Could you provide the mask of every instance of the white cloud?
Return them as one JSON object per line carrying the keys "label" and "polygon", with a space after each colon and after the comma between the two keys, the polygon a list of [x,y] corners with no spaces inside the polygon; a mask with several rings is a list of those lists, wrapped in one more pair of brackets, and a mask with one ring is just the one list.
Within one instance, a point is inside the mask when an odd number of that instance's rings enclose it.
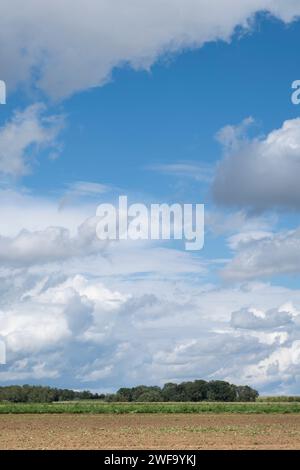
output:
{"label": "white cloud", "polygon": [[244,243],[231,244],[232,247],[237,248],[237,254],[227,264],[221,272],[223,277],[228,280],[239,281],[243,281],[249,279],[257,279],[263,277],[269,277],[284,274],[292,274],[300,272],[300,228],[290,231],[280,232],[276,234],[267,234],[256,237],[249,238],[247,243],[244,237]]}
{"label": "white cloud", "polygon": [[190,178],[200,182],[208,183],[212,180],[213,170],[212,166],[207,165],[196,162],[175,162],[177,163],[165,164],[159,164],[148,167],[149,170],[155,171],[160,173],[169,175],[181,178]]}
{"label": "white cloud", "polygon": [[43,264],[57,261],[61,262],[68,258],[87,256],[94,254],[104,253],[105,243],[97,239],[96,234],[96,217],[87,220],[79,226],[77,236],[71,237],[69,230],[62,227],[49,227],[42,231],[30,232],[26,230],[22,230],[16,237],[12,238],[0,236],[0,261],[2,265],[13,266],[26,266]]}
{"label": "white cloud", "polygon": [[231,249],[236,250],[243,247],[248,245],[252,242],[258,241],[274,237],[272,232],[262,231],[248,231],[246,232],[242,232],[231,236],[228,240],[228,244]]}
{"label": "white cloud", "polygon": [[[0,381],[61,381],[62,385],[78,388],[82,383],[105,390],[143,382],[152,383],[199,378],[230,378],[269,388],[276,382],[289,389],[298,371],[298,359],[300,291],[266,284],[251,283],[232,288],[200,284],[208,264],[199,257],[154,243],[112,243],[104,247],[95,236],[95,209],[92,198],[112,190],[110,186],[95,182],[78,181],[69,185],[63,201],[39,198],[25,191],[0,190],[0,295],[0,336],[6,339],[8,365],[1,366]],[[230,40],[237,25],[249,27],[255,12],[265,9],[288,23],[300,12],[300,6],[292,0],[179,0],[127,0],[48,1],[28,0],[25,9],[22,0],[3,0],[1,6],[0,29],[0,59],[3,73],[10,89],[20,83],[37,86],[54,98],[65,98],[75,92],[106,83],[115,67],[127,64],[136,69],[148,69],[159,57],[188,48],[200,47],[207,41]],[[259,210],[281,204],[283,194],[284,205],[298,209],[299,194],[294,175],[298,174],[300,120],[287,121],[280,130],[271,132],[267,137],[247,140],[244,133],[249,121],[239,128],[226,127],[220,135],[228,153],[218,170],[215,186],[221,196],[226,181],[226,197],[218,200],[224,204],[245,205]],[[224,276],[240,280],[273,273],[274,255],[283,272],[292,272],[300,262],[294,252],[298,247],[298,232],[274,235],[271,228],[275,220],[261,217],[248,218],[243,211],[232,215],[208,214],[207,224],[212,232],[230,234],[229,244],[238,254],[225,268]],[[0,129],[0,172],[7,176],[21,176],[29,171],[34,161],[31,147],[57,148],[57,137],[62,125],[62,117],[47,116],[42,105],[34,105],[17,114]],[[192,177],[205,182],[211,178],[211,169],[192,162],[178,162],[153,168],[177,176]],[[257,171],[258,160],[276,187],[271,187]],[[250,178],[257,180],[259,192],[253,190]],[[262,191],[268,198],[260,199]]]}
{"label": "white cloud", "polygon": [[[59,383],[77,388],[84,385],[99,389],[115,389],[122,385],[134,385],[142,382],[159,384],[171,380],[177,381],[195,378],[219,378],[230,377],[239,384],[243,380],[266,390],[272,385],[268,377],[260,375],[257,381],[248,372],[248,367],[254,367],[274,354],[289,348],[300,338],[300,291],[265,285],[246,285],[234,289],[203,286],[181,277],[175,280],[139,277],[131,279],[126,276],[113,277],[101,275],[67,275],[63,273],[33,273],[23,270],[17,273],[1,274],[0,331],[7,345],[7,365],[1,367],[0,381],[35,381],[43,380],[48,383]],[[287,367],[282,375],[282,384],[288,385],[295,373]],[[281,373],[274,373],[272,377],[281,382]],[[242,319],[231,313],[241,311]],[[257,307],[248,310],[249,303]],[[245,326],[244,315],[249,320]]]}
{"label": "white cloud", "polygon": [[26,268],[36,272],[45,271],[61,270],[70,275],[74,275],[83,272],[98,276],[117,276],[133,275],[141,273],[145,276],[150,275],[157,278],[167,276],[171,279],[181,275],[189,275],[202,276],[206,271],[205,263],[195,254],[170,247],[168,242],[138,241],[120,241],[110,242],[100,241],[96,236],[96,227],[98,219],[95,215],[98,201],[88,199],[83,201],[79,197],[75,204],[69,204],[62,208],[59,199],[37,197],[29,192],[20,192],[0,189],[0,209],[1,213],[0,226],[0,258],[3,270],[13,268],[17,269]]}
{"label": "white cloud", "polygon": [[125,63],[136,69],[147,69],[160,57],[166,53],[180,51],[186,48],[201,47],[205,42],[219,40],[229,41],[237,26],[248,27],[253,15],[258,11],[265,10],[286,22],[292,21],[300,12],[300,5],[293,0],[211,0],[208,5],[207,0],[97,0],[77,1],[75,5],[72,0],[55,0],[49,1],[27,0],[25,9],[22,0],[3,0],[1,4],[0,33],[0,61],[2,71],[10,89],[19,82],[35,81],[33,77],[39,77],[37,83],[45,92],[56,98],[65,97],[75,92],[105,83],[109,79],[113,69]]}
{"label": "white cloud", "polygon": [[288,324],[292,323],[292,315],[288,312],[281,311],[274,309],[268,311],[263,314],[265,315],[259,315],[251,309],[244,309],[232,313],[231,318],[231,326],[235,328],[250,329],[256,330],[265,329],[271,329],[288,325]]}
{"label": "white cloud", "polygon": [[33,287],[24,286],[20,296],[15,292],[15,300],[3,305],[0,311],[0,330],[10,353],[26,354],[59,349],[64,347],[66,343],[84,335],[85,331],[94,323],[96,312],[104,311],[111,312],[126,301],[127,297],[117,292],[105,288],[101,282],[87,281],[84,277],[79,275],[63,280],[56,276],[40,278],[37,284],[33,279]]}
{"label": "white cloud", "polygon": [[39,384],[42,379],[48,380],[50,379],[53,380],[59,378],[59,371],[52,368],[47,368],[46,363],[38,360],[26,359],[21,359],[23,360],[16,361],[12,367],[7,371],[0,372],[0,380],[4,382],[10,383],[18,381],[27,382],[25,381],[36,380]]}
{"label": "white cloud", "polygon": [[218,165],[213,185],[213,193],[216,203],[225,206],[243,207],[256,211],[279,208],[283,209],[300,210],[300,188],[298,178],[300,170],[300,118],[284,121],[281,128],[274,130],[262,138],[248,139],[245,135],[245,129],[251,121],[247,120],[240,126],[236,127],[228,126],[221,131],[219,138],[225,147],[225,157]]}
{"label": "white cloud", "polygon": [[207,210],[205,217],[206,225],[213,234],[218,236],[224,234],[233,234],[229,241],[234,243],[233,244],[237,243],[241,233],[246,234],[242,237],[248,237],[253,238],[255,233],[269,232],[277,223],[277,217],[268,215],[250,216],[243,210],[233,212],[223,211],[211,211]]}
{"label": "white cloud", "polygon": [[85,181],[76,181],[68,184],[67,188],[68,188],[66,192],[60,201],[59,206],[60,210],[64,208],[68,205],[73,204],[77,201],[83,198],[95,198],[101,195],[112,191],[114,187],[100,183]]}
{"label": "white cloud", "polygon": [[[202,275],[206,272],[205,263],[194,254],[165,246],[161,246],[160,242],[146,241],[142,242],[132,241],[103,241],[98,239],[96,233],[96,226],[99,219],[95,216],[87,219],[78,227],[74,234],[68,229],[60,226],[47,227],[41,230],[31,231],[24,229],[14,236],[0,236],[0,262],[3,268],[34,268],[39,271],[42,265],[46,265],[45,270],[61,269],[64,263],[64,271],[71,273],[76,273],[81,269],[90,273],[109,275],[120,275],[141,273],[150,275],[175,277],[179,275],[189,274]],[[50,264],[54,265],[51,269]]]}
{"label": "white cloud", "polygon": [[8,188],[0,188],[0,210],[1,214],[0,225],[0,235],[7,237],[14,238],[24,229],[31,232],[44,231],[50,226],[63,227],[69,230],[72,236],[76,235],[79,226],[87,219],[93,216],[96,211],[96,206],[95,202],[89,201],[76,201],[76,204],[70,204],[66,207],[61,208],[59,199],[61,195],[53,192],[52,197],[47,197],[39,196],[22,187],[19,191]]}
{"label": "white cloud", "polygon": [[250,365],[246,367],[243,373],[243,379],[253,382],[254,381],[261,387],[265,386],[270,383],[271,384],[278,384],[279,389],[275,390],[276,394],[281,390],[285,393],[292,389],[296,391],[299,385],[300,363],[300,341],[296,340],[287,346],[279,348],[254,365]]}
{"label": "white cloud", "polygon": [[16,112],[10,121],[0,128],[0,174],[12,177],[18,177],[28,173],[33,162],[35,153],[34,148],[53,148],[57,145],[56,138],[63,125],[63,120],[61,116],[45,116],[45,107],[41,104],[34,104],[21,111]]}
{"label": "white cloud", "polygon": [[73,194],[79,196],[85,196],[98,195],[111,191],[112,189],[110,186],[99,183],[92,182],[86,181],[77,181],[70,184],[69,185],[69,191]]}

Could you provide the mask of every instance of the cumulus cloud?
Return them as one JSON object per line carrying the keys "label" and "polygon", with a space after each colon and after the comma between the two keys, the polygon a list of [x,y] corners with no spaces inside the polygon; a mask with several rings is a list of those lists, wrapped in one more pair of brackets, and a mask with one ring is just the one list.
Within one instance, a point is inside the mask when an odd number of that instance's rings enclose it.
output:
{"label": "cumulus cloud", "polygon": [[250,231],[249,229],[249,231],[237,233],[236,234],[231,236],[228,240],[228,244],[231,249],[236,250],[241,248],[245,246],[250,246],[248,245],[252,242],[258,241],[270,238],[272,238],[273,234],[272,232],[262,231]]}
{"label": "cumulus cloud", "polygon": [[257,237],[258,234],[267,233],[277,224],[277,218],[273,214],[263,215],[262,214],[255,216],[249,217],[246,211],[242,210],[233,212],[214,210],[215,211],[206,210],[206,224],[209,229],[214,235],[219,236],[223,234],[231,235],[230,244],[236,245],[241,239]]}
{"label": "cumulus cloud", "polygon": [[12,177],[18,177],[28,173],[33,162],[36,148],[49,148],[56,152],[58,147],[56,139],[63,125],[63,118],[60,116],[49,116],[45,115],[45,107],[41,104],[34,104],[21,111],[16,112],[10,121],[0,128],[0,174]]}
{"label": "cumulus cloud", "polygon": [[244,236],[243,243],[240,238],[239,243],[230,246],[237,248],[237,253],[226,265],[222,271],[222,275],[225,279],[235,281],[243,281],[249,279],[257,279],[263,277],[269,277],[277,275],[299,273],[300,269],[300,228],[290,231],[280,232],[276,234],[266,233],[248,240]]}
{"label": "cumulus cloud", "polygon": [[216,204],[226,206],[245,207],[253,211],[260,211],[279,208],[283,209],[300,210],[300,188],[298,178],[300,167],[300,118],[284,121],[281,128],[274,130],[264,137],[260,138],[248,139],[245,134],[245,130],[252,120],[247,120],[240,126],[227,126],[219,134],[219,139],[224,146],[225,152],[224,159],[218,165],[213,185],[213,193]]}
{"label": "cumulus cloud", "polygon": [[297,355],[300,331],[300,315],[286,305],[268,310],[260,310],[253,308],[244,308],[232,313],[230,323],[211,324],[211,328],[201,327],[205,330],[200,334],[200,328],[194,331],[198,333],[181,340],[175,340],[174,344],[169,344],[155,352],[151,369],[162,375],[168,380],[189,379],[199,376],[214,379],[225,379],[238,383],[248,383],[257,387],[262,391],[272,391],[278,393],[283,390],[287,393],[297,387],[297,375],[299,371],[298,357]]}
{"label": "cumulus cloud", "polygon": [[23,381],[21,382],[36,380],[39,384],[43,380],[55,380],[59,375],[59,371],[51,367],[47,367],[47,365],[45,362],[35,359],[23,359],[15,362],[13,366],[7,371],[0,372],[0,380],[4,382],[10,383],[18,381]]}
{"label": "cumulus cloud", "polygon": [[243,372],[243,378],[247,381],[255,382],[261,387],[266,386],[266,384],[270,384],[277,388],[276,393],[281,392],[288,394],[290,389],[296,393],[299,386],[300,362],[300,341],[297,340],[286,346],[279,348],[271,353],[265,358],[260,361],[256,364],[248,365]]}
{"label": "cumulus cloud", "polygon": [[230,323],[237,335],[249,341],[256,339],[260,344],[265,346],[257,353],[255,352],[256,361],[247,360],[242,368],[239,367],[239,361],[237,360],[234,367],[230,369],[223,366],[220,372],[233,381],[243,381],[252,384],[268,393],[285,394],[292,393],[296,393],[299,386],[299,348],[300,326],[300,314],[291,303],[281,305],[279,308],[274,308],[267,310],[261,310],[254,308],[244,308],[232,313]]}
{"label": "cumulus cloud", "polygon": [[70,231],[71,236],[75,236],[78,231],[78,227],[87,219],[94,215],[96,210],[95,202],[90,200],[78,201],[61,208],[58,199],[61,193],[59,189],[51,194],[52,197],[44,197],[22,187],[18,190],[5,186],[0,189],[0,210],[1,214],[0,225],[0,234],[5,237],[14,238],[24,229],[30,232],[44,231],[48,227],[64,227]]}
{"label": "cumulus cloud", "polygon": [[5,79],[11,88],[19,82],[33,82],[47,93],[56,98],[62,98],[78,91],[103,84],[109,80],[113,69],[118,66],[128,64],[136,69],[148,69],[158,58],[166,53],[202,46],[205,42],[219,40],[229,41],[237,26],[248,27],[254,14],[259,11],[264,10],[286,22],[292,21],[300,12],[300,6],[293,0],[211,0],[209,4],[204,0],[129,0],[125,2],[121,0],[97,0],[77,1],[75,5],[72,0],[54,0],[42,3],[38,0],[27,0],[25,9],[22,0],[3,0],[1,4],[0,33],[0,60]]}
{"label": "cumulus cloud", "polygon": [[22,294],[13,302],[0,310],[0,330],[5,340],[8,351],[12,353],[34,353],[63,347],[67,341],[73,340],[79,336],[83,336],[85,331],[93,324],[95,311],[112,311],[120,304],[126,301],[127,297],[105,288],[101,282],[88,282],[83,276],[77,275],[62,281],[59,277],[44,277],[34,284],[32,289],[25,288]]}
{"label": "cumulus cloud", "polygon": [[0,236],[0,261],[2,268],[13,269],[29,268],[40,270],[43,265],[47,265],[44,269],[62,269],[62,264],[69,273],[77,273],[80,269],[91,273],[107,275],[132,275],[140,273],[147,275],[163,276],[167,275],[171,278],[181,275],[192,275],[202,276],[206,271],[205,263],[192,253],[162,246],[158,243],[147,241],[143,242],[99,240],[96,234],[96,227],[99,217],[91,217],[81,223],[73,235],[68,228],[60,226],[47,227],[41,230],[31,231],[24,229],[14,236]]}
{"label": "cumulus cloud", "polygon": [[[26,190],[17,192],[10,189],[0,189],[0,210],[2,216],[0,222],[0,257],[2,269],[20,269],[24,268],[40,270],[54,269],[63,270],[69,274],[76,274],[80,272],[87,272],[92,275],[115,276],[129,276],[138,273],[160,277],[167,276],[171,279],[181,275],[189,275],[202,276],[206,271],[206,266],[202,259],[193,253],[170,247],[167,242],[137,241],[128,240],[111,242],[99,240],[96,235],[96,228],[99,218],[95,216],[98,201],[90,198],[82,200],[78,199],[75,203],[62,207],[57,199],[38,197]],[[47,266],[50,262],[53,266]]]}
{"label": "cumulus cloud", "polygon": [[21,266],[50,263],[57,261],[63,261],[70,258],[77,257],[88,256],[92,254],[98,254],[103,252],[106,244],[97,239],[96,234],[96,217],[87,220],[79,226],[77,235],[72,237],[68,229],[61,227],[49,227],[44,230],[33,232],[27,230],[23,230],[15,237],[6,237],[0,236],[0,261],[2,265],[13,266]]}
{"label": "cumulus cloud", "polygon": [[[72,386],[76,388],[89,387],[99,390],[112,390],[122,385],[134,385],[142,382],[159,384],[172,380],[178,381],[200,377],[207,378],[230,378],[239,383],[248,373],[248,381],[262,389],[270,387],[269,375],[260,373],[257,383],[248,370],[276,353],[291,348],[294,342],[299,340],[300,328],[300,291],[264,285],[249,285],[237,289],[202,286],[183,279],[171,280],[136,277],[130,280],[127,275],[119,278],[101,275],[76,274],[71,276],[64,272],[21,271],[0,274],[0,331],[7,349],[7,365],[1,366],[0,379],[3,383],[11,381],[30,381]],[[287,367],[282,375],[287,386],[295,371]],[[249,303],[260,307],[262,314],[255,309],[246,310]],[[274,373],[271,379],[281,380],[281,373]],[[253,312],[262,318],[256,324]],[[233,312],[241,312],[239,318]],[[245,326],[244,316],[248,318]]]}
{"label": "cumulus cloud", "polygon": [[264,330],[278,328],[286,325],[292,322],[292,314],[289,312],[281,311],[274,309],[262,313],[258,313],[252,309],[244,309],[232,313],[231,318],[231,326],[235,328],[259,330],[264,329]]}
{"label": "cumulus cloud", "polygon": [[[201,284],[207,264],[199,257],[152,243],[116,243],[105,246],[95,238],[95,209],[91,199],[111,190],[109,186],[94,182],[70,182],[63,202],[33,197],[30,193],[15,193],[10,189],[0,189],[1,230],[0,243],[0,336],[6,343],[7,365],[1,366],[0,382],[27,381],[51,383],[78,388],[82,385],[102,390],[141,383],[158,383],[198,378],[228,378],[268,388],[277,381],[288,388],[298,372],[300,290],[254,283],[232,288]],[[0,31],[0,59],[4,78],[11,89],[20,84],[31,84],[57,100],[79,91],[106,83],[115,68],[125,64],[137,69],[148,70],[157,59],[167,54],[201,46],[208,41],[230,40],[237,26],[250,28],[255,12],[265,10],[288,23],[300,13],[300,6],[292,0],[212,0],[209,4],[203,0],[127,0],[48,1],[28,0],[24,9],[22,0],[3,0],[1,6]],[[293,174],[298,174],[299,120],[288,121],[264,138],[248,139],[245,135],[250,119],[238,128],[228,126],[218,135],[227,152],[214,181],[215,196],[221,204],[245,205],[259,210],[279,204],[298,209],[298,191]],[[209,227],[215,233],[231,233],[230,247],[238,253],[225,269],[224,275],[239,280],[255,278],[258,272],[271,274],[271,259],[274,266],[274,243],[278,246],[276,262],[289,271],[299,262],[296,255],[298,233],[272,234],[270,220],[259,217],[249,219],[243,211],[230,217],[209,214]],[[33,147],[57,149],[57,137],[63,124],[61,116],[48,116],[42,105],[37,104],[19,112],[0,129],[0,173],[13,178],[30,172],[34,159]],[[211,177],[211,169],[192,162],[177,162],[152,169],[178,176],[192,177],[207,182]],[[269,176],[268,182],[257,170],[258,161]],[[71,204],[83,197],[90,199],[74,208]],[[260,190],[254,192],[251,177]],[[289,309],[288,300],[296,306]],[[268,195],[262,200],[263,189]]]}

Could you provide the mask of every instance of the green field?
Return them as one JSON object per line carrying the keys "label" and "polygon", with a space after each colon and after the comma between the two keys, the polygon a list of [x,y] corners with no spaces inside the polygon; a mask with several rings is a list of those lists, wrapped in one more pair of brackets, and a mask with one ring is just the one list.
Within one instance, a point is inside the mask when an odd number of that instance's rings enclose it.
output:
{"label": "green field", "polygon": [[14,414],[31,413],[36,414],[49,413],[102,414],[119,414],[150,413],[228,413],[260,414],[279,413],[281,414],[294,413],[300,413],[300,403],[294,402],[266,402],[261,401],[253,403],[230,403],[210,402],[188,403],[120,403],[88,402],[73,402],[51,403],[46,404],[38,403],[0,403],[0,414]]}
{"label": "green field", "polygon": [[273,402],[271,403],[278,402],[300,402],[300,396],[261,396],[256,399],[257,402]]}

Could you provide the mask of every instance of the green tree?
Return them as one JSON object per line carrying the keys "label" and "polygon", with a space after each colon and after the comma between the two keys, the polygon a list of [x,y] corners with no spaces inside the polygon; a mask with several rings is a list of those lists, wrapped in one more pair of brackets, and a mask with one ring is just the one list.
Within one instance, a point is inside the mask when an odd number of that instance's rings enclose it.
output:
{"label": "green tree", "polygon": [[140,395],[138,401],[143,402],[159,402],[163,401],[163,398],[161,392],[156,390],[151,389],[151,390],[146,391]]}
{"label": "green tree", "polygon": [[254,389],[249,386],[237,386],[236,389],[236,399],[237,401],[246,402],[254,402],[259,395],[259,393]]}
{"label": "green tree", "polygon": [[185,382],[179,385],[179,388],[182,388],[184,393],[185,400],[183,401],[190,401],[195,402],[202,401],[207,399],[208,389],[208,385],[206,381],[202,380],[196,380],[192,382]]}
{"label": "green tree", "polygon": [[184,391],[180,389],[179,388],[178,384],[174,383],[166,383],[162,389],[162,394],[164,401],[172,402],[172,401],[176,402],[177,401],[184,401]]}
{"label": "green tree", "polygon": [[216,380],[217,381],[212,381],[208,383],[208,392],[207,396],[208,400],[213,401],[220,401],[231,402],[236,400],[236,393],[233,385],[229,384],[229,383],[224,381]]}
{"label": "green tree", "polygon": [[132,390],[131,388],[127,388],[123,387],[124,388],[120,388],[117,392],[117,397],[118,395],[119,399],[118,401],[131,402],[132,400]]}

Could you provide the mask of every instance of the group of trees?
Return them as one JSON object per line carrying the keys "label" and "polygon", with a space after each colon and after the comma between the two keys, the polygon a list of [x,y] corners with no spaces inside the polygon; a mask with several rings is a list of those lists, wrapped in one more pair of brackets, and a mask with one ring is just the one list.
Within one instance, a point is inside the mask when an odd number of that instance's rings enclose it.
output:
{"label": "group of trees", "polygon": [[16,385],[0,387],[0,401],[4,401],[30,403],[35,402],[46,403],[62,401],[85,400],[97,400],[128,402],[185,402],[189,401],[193,402],[206,401],[225,401],[230,402],[239,401],[244,402],[251,401],[255,401],[258,396],[257,391],[248,386],[237,386],[224,381],[219,380],[207,382],[203,380],[196,380],[178,384],[174,383],[167,383],[161,388],[157,386],[146,386],[142,385],[130,388],[121,388],[114,394],[108,394],[108,395],[93,393],[89,391],[77,391],[40,386],[25,385],[21,386]]}
{"label": "group of trees", "polygon": [[183,382],[179,384],[173,383],[167,383],[161,388],[157,386],[139,386],[131,388],[120,388],[117,393],[106,397],[110,401],[119,401],[132,402],[136,401],[145,402],[184,402],[189,401],[193,402],[206,401],[224,401],[231,402],[238,401],[242,402],[255,401],[259,394],[256,390],[248,386],[237,386],[224,381],[219,380],[207,382],[203,380],[194,380],[196,381]]}
{"label": "group of trees", "polygon": [[37,386],[25,385],[21,386],[15,385],[10,386],[0,387],[0,401],[18,402],[27,403],[25,402],[34,403],[32,402],[47,403],[61,401],[83,400],[92,399],[104,399],[105,395],[94,394],[88,391],[83,391],[79,392],[67,389],[61,389],[42,386]]}

